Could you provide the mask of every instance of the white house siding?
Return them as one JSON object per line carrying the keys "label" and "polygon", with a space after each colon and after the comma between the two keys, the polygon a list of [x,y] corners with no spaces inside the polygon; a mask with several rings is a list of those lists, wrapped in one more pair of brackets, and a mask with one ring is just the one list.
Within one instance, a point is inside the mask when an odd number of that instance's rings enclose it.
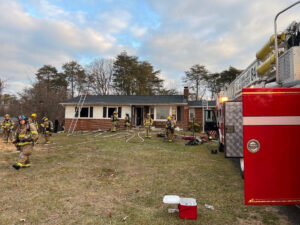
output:
{"label": "white house siding", "polygon": [[75,107],[76,106],[65,106],[65,118],[73,118],[74,117]]}
{"label": "white house siding", "polygon": [[122,106],[122,116],[120,117],[125,118],[127,112],[131,118],[131,106]]}
{"label": "white house siding", "polygon": [[94,107],[93,112],[93,119],[101,119],[102,117],[103,111],[103,107],[101,106],[92,106]]}

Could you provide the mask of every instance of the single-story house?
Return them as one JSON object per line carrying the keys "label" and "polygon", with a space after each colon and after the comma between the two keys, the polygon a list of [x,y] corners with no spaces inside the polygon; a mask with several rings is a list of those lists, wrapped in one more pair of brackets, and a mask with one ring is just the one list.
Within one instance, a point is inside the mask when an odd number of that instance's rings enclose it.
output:
{"label": "single-story house", "polygon": [[215,101],[188,101],[189,93],[188,88],[184,88],[184,95],[158,95],[154,96],[138,95],[133,95],[129,96],[123,95],[87,95],[80,113],[75,114],[80,97],[81,96],[76,97],[65,102],[61,103],[65,108],[65,130],[67,131],[72,120],[78,118],[77,126],[75,130],[88,130],[109,129],[111,126],[111,117],[116,109],[118,113],[120,127],[124,127],[124,120],[127,113],[128,113],[131,119],[132,126],[142,126],[147,113],[150,113],[156,127],[164,127],[168,116],[171,115],[175,115],[177,122],[177,126],[184,129],[188,128],[191,120],[192,121],[194,117],[196,122],[203,123],[203,108],[215,108]]}

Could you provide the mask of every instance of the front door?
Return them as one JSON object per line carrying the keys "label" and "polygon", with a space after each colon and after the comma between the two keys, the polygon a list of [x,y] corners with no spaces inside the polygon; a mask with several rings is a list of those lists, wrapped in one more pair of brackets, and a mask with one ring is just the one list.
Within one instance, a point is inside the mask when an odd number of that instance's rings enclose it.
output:
{"label": "front door", "polygon": [[136,118],[135,117],[136,121],[136,125],[138,126],[142,126],[143,124],[143,108],[141,107],[136,107],[136,114],[135,112]]}
{"label": "front door", "polygon": [[243,137],[244,159],[244,175],[245,197],[245,204],[249,205],[286,204],[300,204],[300,88],[251,88],[243,90]]}

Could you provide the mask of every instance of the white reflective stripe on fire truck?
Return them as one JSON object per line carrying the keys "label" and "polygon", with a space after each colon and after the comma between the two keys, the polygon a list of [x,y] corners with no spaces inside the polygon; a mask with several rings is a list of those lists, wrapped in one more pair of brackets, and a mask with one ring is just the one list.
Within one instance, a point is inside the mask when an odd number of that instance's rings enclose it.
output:
{"label": "white reflective stripe on fire truck", "polygon": [[243,125],[300,125],[300,116],[264,116],[262,117],[243,117]]}

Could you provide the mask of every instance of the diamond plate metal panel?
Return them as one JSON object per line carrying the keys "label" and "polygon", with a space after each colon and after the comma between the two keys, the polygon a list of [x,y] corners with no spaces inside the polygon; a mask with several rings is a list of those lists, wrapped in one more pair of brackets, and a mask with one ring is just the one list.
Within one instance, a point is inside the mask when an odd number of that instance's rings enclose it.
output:
{"label": "diamond plate metal panel", "polygon": [[225,157],[243,157],[243,121],[242,106],[242,102],[226,102],[225,105]]}
{"label": "diamond plate metal panel", "polygon": [[300,56],[300,47],[298,46],[296,47],[290,48],[289,50],[279,57],[279,68],[278,72],[279,76],[279,80],[284,83],[300,79],[300,60],[299,62]]}

